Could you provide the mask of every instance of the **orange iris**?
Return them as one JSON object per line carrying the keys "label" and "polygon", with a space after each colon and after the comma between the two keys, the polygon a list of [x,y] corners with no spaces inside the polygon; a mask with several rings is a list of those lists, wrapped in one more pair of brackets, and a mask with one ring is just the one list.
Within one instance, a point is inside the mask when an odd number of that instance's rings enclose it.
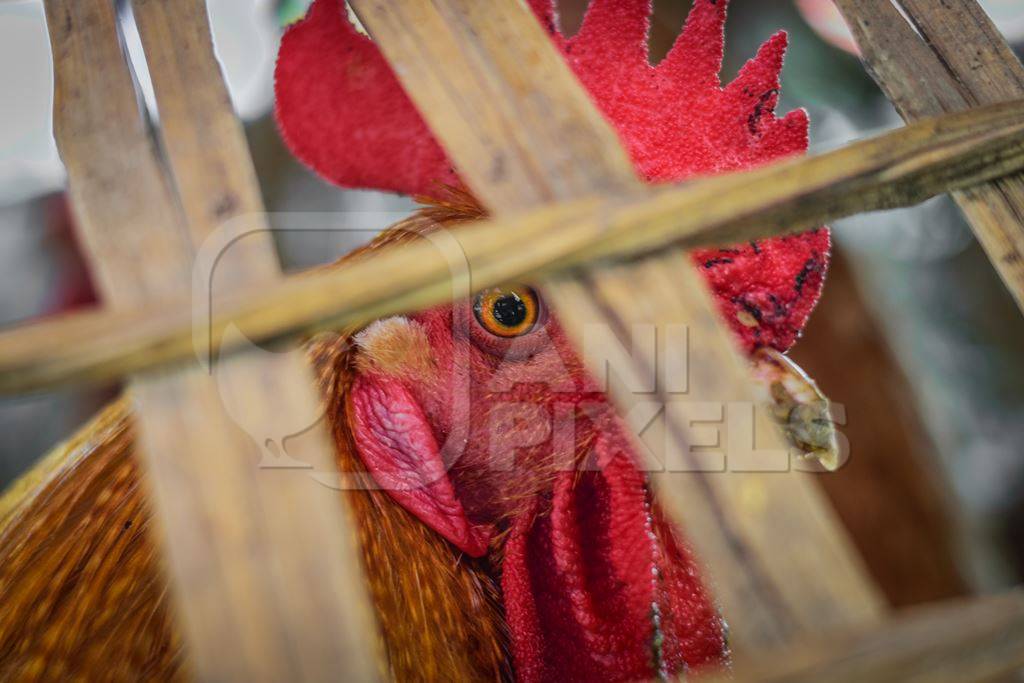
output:
{"label": "orange iris", "polygon": [[523,335],[531,331],[537,323],[540,306],[538,297],[530,287],[524,286],[495,287],[480,293],[476,298],[474,304],[474,312],[478,321],[485,330],[497,336],[509,338]]}

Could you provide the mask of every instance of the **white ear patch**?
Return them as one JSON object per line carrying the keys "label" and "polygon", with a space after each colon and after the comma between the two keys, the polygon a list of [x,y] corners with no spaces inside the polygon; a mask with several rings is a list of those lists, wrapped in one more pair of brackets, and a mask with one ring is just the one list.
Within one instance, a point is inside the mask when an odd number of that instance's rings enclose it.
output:
{"label": "white ear patch", "polygon": [[356,367],[363,372],[371,370],[397,378],[432,376],[436,370],[431,350],[431,342],[423,326],[403,316],[393,316],[375,321],[354,336],[354,341],[359,349],[356,359]]}

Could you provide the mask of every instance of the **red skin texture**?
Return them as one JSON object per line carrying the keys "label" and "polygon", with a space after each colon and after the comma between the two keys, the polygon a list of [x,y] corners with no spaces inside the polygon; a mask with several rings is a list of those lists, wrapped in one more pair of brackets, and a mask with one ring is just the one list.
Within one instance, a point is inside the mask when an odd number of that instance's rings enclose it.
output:
{"label": "red skin texture", "polygon": [[486,554],[492,531],[490,525],[473,524],[468,518],[450,480],[432,429],[417,401],[401,381],[387,377],[368,375],[355,377],[351,391],[351,399],[360,455],[379,486],[387,490],[396,501],[469,555],[480,556]]}
{"label": "red skin texture", "polygon": [[[413,316],[427,336],[436,373],[364,370],[354,382],[351,397],[357,448],[379,484],[421,520],[470,556],[503,550],[502,588],[517,676],[521,680],[633,680],[722,660],[725,656],[724,630],[691,558],[654,505],[623,426],[552,318],[518,341],[515,352],[480,328],[464,303]],[[727,87],[719,83],[727,0],[696,0],[679,40],[659,66],[648,64],[646,43],[650,0],[593,0],[578,35],[566,39],[557,28],[550,0],[530,0],[531,6],[598,107],[615,126],[640,175],[651,183],[676,182],[697,176],[750,168],[807,150],[807,116],[802,110],[775,117],[786,34],[773,36]],[[276,76],[277,118],[286,141],[299,158],[336,184],[438,197],[446,185],[462,186],[458,175],[373,43],[349,26],[340,0],[316,0],[305,18],[283,38]],[[748,352],[766,344],[784,351],[795,341],[819,295],[828,263],[829,233],[823,230],[692,254],[737,342]],[[554,424],[567,413],[573,428],[567,441]],[[662,646],[655,649],[654,604],[660,609]]]}

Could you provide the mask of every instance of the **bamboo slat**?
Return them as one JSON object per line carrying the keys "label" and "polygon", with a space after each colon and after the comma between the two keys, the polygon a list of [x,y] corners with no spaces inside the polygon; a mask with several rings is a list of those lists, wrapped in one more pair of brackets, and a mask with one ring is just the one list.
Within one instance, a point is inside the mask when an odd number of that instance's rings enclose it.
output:
{"label": "bamboo slat", "polygon": [[900,613],[891,621],[866,631],[821,635],[811,641],[736,663],[735,670],[721,680],[742,683],[810,683],[824,681],[831,683],[930,683],[1014,680],[1024,664],[1024,594],[1018,589],[1005,594],[937,603]]}
{"label": "bamboo slat", "polygon": [[[868,70],[906,121],[1024,97],[1024,68],[975,0],[898,0],[913,27],[890,0],[836,0],[852,30]],[[1024,174],[1018,174],[952,194],[993,264],[1020,308],[1024,309]]]}
{"label": "bamboo slat", "polygon": [[[610,197],[585,199],[467,225],[451,233],[451,245],[472,269],[474,286],[481,289],[507,281],[537,279],[597,259],[626,259],[674,243],[687,247],[745,241],[811,227],[858,212],[910,205],[951,189],[967,187],[1024,168],[1024,106],[1009,103],[929,120],[819,156],[788,161],[756,170],[652,190],[633,199]],[[450,265],[433,246],[411,245],[376,253],[372,259],[223,295],[210,321],[215,353],[225,353],[243,336],[221,339],[225,327],[234,323],[254,344],[329,328],[362,325],[382,315],[406,312],[440,303],[450,296]],[[178,301],[143,309],[81,312],[0,332],[0,393],[18,393],[76,381],[102,380],[205,354],[204,348],[194,346],[192,302]],[[201,343],[208,335],[196,334]]]}
{"label": "bamboo slat", "polygon": [[[370,681],[377,676],[376,638],[351,529],[338,496],[298,471],[260,470],[261,450],[239,424],[261,424],[269,433],[318,413],[310,372],[290,356],[269,359],[242,353],[218,365],[213,377],[197,369],[135,377],[128,385],[140,429],[140,456],[149,479],[176,602],[175,611],[184,629],[190,667],[203,680],[328,680],[339,676]],[[108,0],[46,0],[55,67],[55,132],[68,172],[74,208],[103,299],[113,310],[145,306],[189,291],[195,249],[216,218],[225,219],[236,210],[259,209],[251,165],[213,56],[203,2],[193,0],[135,4],[147,49],[174,177],[165,175],[137,107],[136,94],[120,46],[113,6]],[[261,281],[276,274],[270,243],[231,255],[237,283]],[[209,215],[207,197],[219,200],[231,193],[247,197],[216,217]],[[211,133],[227,135],[225,143],[188,149],[187,139],[204,134],[206,125]],[[326,433],[319,434],[319,455],[324,463],[332,463],[332,446]],[[226,391],[234,391],[233,407],[225,408]],[[206,191],[188,184],[199,180]]]}
{"label": "bamboo slat", "polygon": [[[611,190],[627,197],[643,189],[611,126],[602,119],[524,3],[477,3],[470,0],[405,0],[389,3],[354,0],[354,9],[391,64],[408,92],[478,198],[499,217],[552,201],[568,201]],[[742,649],[778,643],[823,627],[869,623],[879,615],[882,602],[813,481],[801,476],[744,474],[667,476],[655,470],[654,479],[660,499],[682,527],[708,569],[727,619],[732,619],[731,644]],[[620,334],[636,324],[657,324],[663,333],[672,325],[687,326],[693,366],[686,400],[697,402],[755,401],[745,366],[718,318],[702,281],[677,248],[643,260],[609,269],[590,268],[567,279],[549,279],[542,285],[563,326],[581,343],[587,326],[597,325]],[[677,452],[688,452],[689,423],[666,410],[665,430]],[[781,438],[762,412],[755,423],[761,448],[784,451]],[[657,367],[657,348],[634,349],[629,374]],[[613,382],[610,391],[624,416],[640,401],[648,400]],[[780,536],[799,539],[804,551],[781,546]],[[670,401],[661,377],[657,399]],[[523,235],[523,251],[535,246]],[[763,501],[756,509],[746,501]]]}
{"label": "bamboo slat", "polygon": [[223,252],[218,267],[219,285],[231,287],[277,279],[280,274],[274,243],[265,218],[265,211],[244,131],[233,110],[230,98],[214,53],[204,0],[132,0],[133,13],[143,46],[159,112],[159,134],[193,246],[198,247],[228,223],[238,223],[247,236]]}

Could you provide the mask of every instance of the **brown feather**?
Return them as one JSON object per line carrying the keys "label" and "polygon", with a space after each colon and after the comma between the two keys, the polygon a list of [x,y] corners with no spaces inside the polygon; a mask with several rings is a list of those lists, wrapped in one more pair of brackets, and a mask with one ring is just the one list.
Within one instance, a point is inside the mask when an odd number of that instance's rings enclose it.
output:
{"label": "brown feather", "polygon": [[136,463],[130,454],[135,440],[125,399],[111,404],[59,451],[64,461],[8,516],[0,533],[0,668],[0,680],[49,680],[68,677],[96,677],[107,681],[181,678],[181,645],[169,619],[165,584],[150,533],[150,515],[141,490]]}

